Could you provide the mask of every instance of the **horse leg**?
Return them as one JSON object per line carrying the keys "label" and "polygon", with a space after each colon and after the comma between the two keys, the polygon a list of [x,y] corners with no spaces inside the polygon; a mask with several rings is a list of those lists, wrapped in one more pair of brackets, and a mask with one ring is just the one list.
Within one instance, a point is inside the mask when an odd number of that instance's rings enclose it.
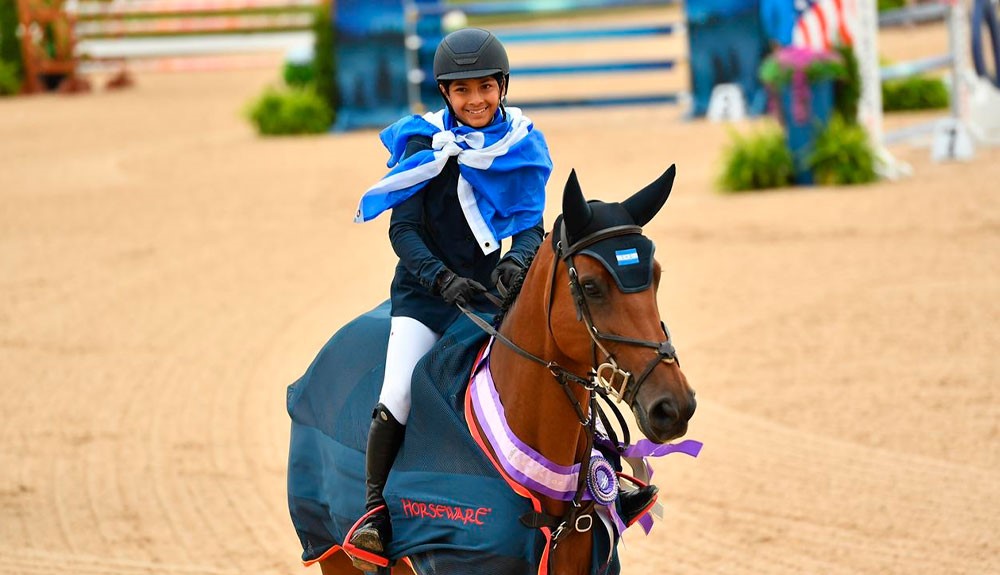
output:
{"label": "horse leg", "polygon": [[[355,569],[350,559],[345,552],[340,551],[333,554],[329,557],[319,562],[320,564],[322,575],[357,575],[363,572]],[[414,575],[414,573],[405,561],[399,561],[392,570],[392,575]]]}

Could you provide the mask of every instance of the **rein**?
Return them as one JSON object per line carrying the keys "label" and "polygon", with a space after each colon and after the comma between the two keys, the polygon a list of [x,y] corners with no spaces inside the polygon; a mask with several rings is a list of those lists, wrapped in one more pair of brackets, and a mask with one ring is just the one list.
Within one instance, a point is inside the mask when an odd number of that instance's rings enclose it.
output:
{"label": "rein", "polygon": [[[565,261],[568,269],[569,287],[579,321],[583,322],[592,341],[592,369],[586,378],[575,374],[553,361],[545,360],[526,350],[502,334],[493,326],[459,303],[455,305],[473,322],[491,336],[522,357],[545,367],[567,395],[581,425],[585,428],[587,442],[581,463],[577,489],[570,508],[563,517],[557,518],[542,512],[531,512],[520,518],[524,525],[535,528],[548,527],[553,529],[550,547],[554,550],[569,526],[580,533],[592,529],[594,501],[584,502],[590,463],[590,456],[596,432],[595,411],[619,452],[623,454],[630,442],[628,427],[617,404],[623,401],[631,407],[643,383],[661,362],[677,364],[678,360],[665,324],[661,321],[661,327],[666,338],[661,343],[601,332],[595,324],[579,282],[574,256],[584,249],[599,242],[619,236],[642,233],[641,227],[635,225],[613,226],[586,236],[573,244],[568,243],[565,222],[560,229],[560,240],[557,244],[548,299],[547,322],[550,336],[552,336],[551,315],[559,259]],[[638,378],[620,367],[614,356],[602,342],[611,342],[654,349],[657,354],[644,369]],[[624,442],[618,441],[607,415],[599,407],[596,400],[598,396],[604,400],[615,415],[624,436]],[[585,413],[582,405],[569,387],[571,382],[582,386],[588,393],[589,412]],[[598,349],[604,356],[604,362],[598,365]]]}

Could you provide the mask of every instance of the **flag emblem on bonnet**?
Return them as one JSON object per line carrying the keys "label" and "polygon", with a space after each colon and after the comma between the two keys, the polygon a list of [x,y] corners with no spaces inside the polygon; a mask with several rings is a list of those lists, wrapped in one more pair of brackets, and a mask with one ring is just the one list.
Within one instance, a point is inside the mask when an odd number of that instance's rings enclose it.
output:
{"label": "flag emblem on bonnet", "polygon": [[639,264],[639,257],[636,248],[630,248],[632,249],[620,250],[616,250],[615,255],[619,266],[634,265]]}

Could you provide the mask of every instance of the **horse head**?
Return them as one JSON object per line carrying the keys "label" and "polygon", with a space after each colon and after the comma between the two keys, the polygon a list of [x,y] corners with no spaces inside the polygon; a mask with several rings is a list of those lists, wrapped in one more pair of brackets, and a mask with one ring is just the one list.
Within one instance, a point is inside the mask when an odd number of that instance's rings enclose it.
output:
{"label": "horse head", "polygon": [[[660,317],[656,296],[662,266],[654,259],[654,243],[642,234],[642,229],[660,210],[670,194],[676,171],[672,166],[655,181],[621,203],[608,203],[585,199],[574,170],[570,175],[564,191],[562,216],[555,224],[552,241],[557,267],[565,271],[554,271],[553,277],[569,277],[569,281],[554,282],[550,311],[551,334],[562,353],[578,364],[596,368],[598,380],[611,394],[629,405],[644,435],[656,442],[664,442],[684,435],[696,406],[695,395],[682,372],[667,329]],[[588,329],[579,329],[582,321]]]}

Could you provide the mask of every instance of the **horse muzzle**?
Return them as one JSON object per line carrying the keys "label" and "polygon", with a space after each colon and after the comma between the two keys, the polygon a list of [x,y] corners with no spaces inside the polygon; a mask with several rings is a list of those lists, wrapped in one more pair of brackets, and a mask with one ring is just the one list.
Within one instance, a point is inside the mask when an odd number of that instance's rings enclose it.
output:
{"label": "horse muzzle", "polygon": [[687,433],[688,422],[695,412],[697,403],[693,391],[686,391],[681,398],[671,395],[665,397],[661,396],[651,401],[648,406],[643,405],[641,396],[632,409],[641,430],[646,437],[655,442],[662,443],[681,437]]}

